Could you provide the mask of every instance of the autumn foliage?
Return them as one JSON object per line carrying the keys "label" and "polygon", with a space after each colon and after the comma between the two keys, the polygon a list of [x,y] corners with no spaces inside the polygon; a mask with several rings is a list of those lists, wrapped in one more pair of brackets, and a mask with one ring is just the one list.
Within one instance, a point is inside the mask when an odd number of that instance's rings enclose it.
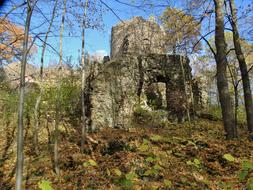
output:
{"label": "autumn foliage", "polygon": [[[21,55],[22,51],[23,42],[24,38],[24,31],[23,27],[17,25],[9,21],[10,20],[0,18],[0,55],[1,59],[8,60],[10,60]],[[31,52],[35,53],[36,49],[34,46],[31,51]],[[29,40],[31,43],[32,38],[30,35]]]}
{"label": "autumn foliage", "polygon": [[183,11],[179,9],[169,7],[165,9],[165,10],[161,16],[160,19],[162,23],[162,25],[166,32],[167,36],[166,40],[167,42],[168,47],[172,47],[176,45],[181,47],[182,48],[181,46],[185,47],[186,46],[188,47],[195,44],[197,42],[200,30],[200,25],[195,19],[193,16],[187,14]]}

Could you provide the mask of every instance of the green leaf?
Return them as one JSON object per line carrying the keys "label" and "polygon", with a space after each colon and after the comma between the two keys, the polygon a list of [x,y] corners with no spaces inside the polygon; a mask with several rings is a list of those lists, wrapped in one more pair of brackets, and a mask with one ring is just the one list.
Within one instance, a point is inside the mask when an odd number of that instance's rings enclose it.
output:
{"label": "green leaf", "polygon": [[244,181],[247,177],[249,173],[248,170],[242,170],[239,175],[239,181]]}
{"label": "green leaf", "polygon": [[253,183],[249,183],[251,184],[248,184],[248,186],[246,190],[253,190]]}
{"label": "green leaf", "polygon": [[171,188],[172,186],[172,182],[169,180],[165,179],[164,182],[165,187],[167,188]]}
{"label": "green leaf", "polygon": [[196,167],[196,168],[200,168],[200,164],[201,164],[200,160],[199,160],[195,158],[193,161],[193,162],[189,160],[185,163],[188,165],[192,165]]}
{"label": "green leaf", "polygon": [[139,148],[140,151],[142,152],[146,152],[149,148],[150,147],[146,144],[142,144]]}
{"label": "green leaf", "polygon": [[94,160],[90,159],[89,162],[90,165],[93,166],[97,166],[97,164]]}
{"label": "green leaf", "polygon": [[253,178],[250,178],[248,181],[248,183],[247,190],[253,190]]}
{"label": "green leaf", "polygon": [[109,177],[111,174],[111,173],[109,169],[107,167],[106,172],[106,173]]}
{"label": "green leaf", "polygon": [[153,167],[155,170],[162,170],[162,167],[157,164]]}
{"label": "green leaf", "polygon": [[194,161],[195,164],[199,166],[201,164],[200,160],[199,160],[195,158]]}
{"label": "green leaf", "polygon": [[236,159],[230,154],[225,154],[224,153],[223,158],[230,162],[234,162]]}
{"label": "green leaf", "polygon": [[190,183],[193,188],[199,187],[198,186],[196,182],[192,182]]}
{"label": "green leaf", "polygon": [[189,160],[185,163],[188,165],[193,165],[193,162]]}
{"label": "green leaf", "polygon": [[87,167],[92,166],[95,167],[99,165],[94,161],[95,160],[90,159],[82,164],[84,165],[82,166]]}
{"label": "green leaf", "polygon": [[148,162],[152,163],[156,160],[152,157],[149,157],[144,160],[147,162]]}
{"label": "green leaf", "polygon": [[253,170],[253,163],[252,163],[248,161],[243,161],[242,166],[243,169],[252,170]]}
{"label": "green leaf", "polygon": [[156,174],[155,170],[151,169],[144,172],[146,173],[142,174],[145,176],[149,176],[155,174]]}
{"label": "green leaf", "polygon": [[136,173],[135,172],[131,172],[127,174],[126,175],[126,179],[131,180],[133,180],[137,178],[138,177]]}
{"label": "green leaf", "polygon": [[124,179],[120,180],[120,185],[124,187],[124,189],[128,189],[126,190],[130,189],[128,190],[132,189],[133,185],[133,184],[132,180],[127,179]]}
{"label": "green leaf", "polygon": [[147,140],[148,139],[143,139],[143,144],[149,144],[151,142]]}
{"label": "green leaf", "polygon": [[150,138],[152,141],[157,142],[162,140],[162,137],[159,135],[152,135]]}
{"label": "green leaf", "polygon": [[114,173],[118,176],[120,177],[122,174],[122,173],[119,169],[115,168],[117,169],[114,169]]}
{"label": "green leaf", "polygon": [[51,185],[50,181],[46,180],[42,180],[42,181],[38,183],[38,187],[42,190],[53,190],[52,186]]}

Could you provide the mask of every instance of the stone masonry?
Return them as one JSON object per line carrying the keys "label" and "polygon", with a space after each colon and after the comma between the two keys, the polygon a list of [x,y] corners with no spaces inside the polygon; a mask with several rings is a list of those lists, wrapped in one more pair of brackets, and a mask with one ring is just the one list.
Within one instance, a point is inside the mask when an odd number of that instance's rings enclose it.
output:
{"label": "stone masonry", "polygon": [[133,17],[133,19],[124,22],[117,25],[112,28],[111,37],[111,59],[119,57],[126,53],[131,54],[148,54],[150,53],[163,54],[166,52],[164,40],[165,34],[164,30],[157,24],[155,22],[146,20],[141,17]]}
{"label": "stone masonry", "polygon": [[111,51],[111,60],[101,65],[95,78],[91,82],[90,106],[89,119],[89,123],[92,128],[111,127],[122,127],[126,128],[131,127],[132,118],[134,110],[138,105],[148,110],[163,110],[167,112],[169,120],[176,120],[180,122],[184,120],[187,110],[194,111],[193,106],[193,99],[191,83],[192,81],[191,69],[188,58],[178,55],[166,55],[163,39],[164,33],[162,29],[156,24],[150,21],[147,21],[140,17],[134,17],[133,19],[120,24],[112,28]]}

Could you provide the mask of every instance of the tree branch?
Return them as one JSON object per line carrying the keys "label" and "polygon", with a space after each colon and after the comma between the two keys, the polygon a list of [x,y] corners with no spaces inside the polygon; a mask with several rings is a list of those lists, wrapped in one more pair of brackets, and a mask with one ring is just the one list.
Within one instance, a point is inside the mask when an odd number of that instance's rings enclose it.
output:
{"label": "tree branch", "polygon": [[124,22],[117,14],[113,9],[101,0],[98,0],[111,11],[123,24]]}
{"label": "tree branch", "polygon": [[17,9],[27,4],[27,2],[24,2],[19,5],[13,7],[10,11],[5,14],[3,18],[0,18],[4,20],[5,19],[9,16],[8,15]]}

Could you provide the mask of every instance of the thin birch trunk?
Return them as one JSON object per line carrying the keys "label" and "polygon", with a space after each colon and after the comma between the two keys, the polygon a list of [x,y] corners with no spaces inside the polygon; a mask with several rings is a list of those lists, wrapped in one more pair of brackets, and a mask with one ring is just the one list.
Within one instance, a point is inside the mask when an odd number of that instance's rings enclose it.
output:
{"label": "thin birch trunk", "polygon": [[82,109],[82,124],[81,141],[81,153],[85,152],[84,151],[84,144],[86,133],[86,120],[85,95],[85,85],[86,79],[85,62],[85,38],[86,20],[86,14],[88,6],[88,0],[86,0],[85,3],[83,19],[82,28],[82,55],[81,59],[82,69],[81,93]]}
{"label": "thin birch trunk", "polygon": [[[183,79],[184,90],[186,101],[186,108],[187,106],[186,110],[187,118],[189,122],[191,121],[189,107],[188,95],[187,90],[186,82],[185,71],[183,63],[182,57],[181,54],[179,58],[181,70]],[[179,39],[177,35],[178,46],[179,44]],[[174,51],[175,51],[176,54],[176,47]]]}
{"label": "thin birch trunk", "polygon": [[60,37],[59,62],[58,82],[57,90],[56,103],[56,107],[55,124],[54,149],[54,169],[57,175],[59,175],[60,169],[59,171],[58,160],[58,156],[59,158],[58,151],[58,146],[59,130],[59,126],[61,118],[60,119],[61,115],[61,88],[62,72],[62,68],[63,66],[62,61],[63,55],[62,44],[63,38],[64,26],[66,11],[66,0],[64,0],[64,6],[63,10],[61,23],[60,30]]}
{"label": "thin birch trunk", "polygon": [[26,70],[27,58],[29,51],[28,45],[29,41],[29,33],[31,20],[33,9],[33,8],[30,1],[28,0],[27,3],[27,14],[25,26],[25,30],[23,46],[22,59],[21,63],[20,84],[20,93],[19,100],[18,117],[18,121],[17,142],[17,152],[16,173],[16,190],[22,190],[23,166],[24,164],[23,146],[24,142],[23,131],[23,117],[24,109],[25,89],[25,76]]}

